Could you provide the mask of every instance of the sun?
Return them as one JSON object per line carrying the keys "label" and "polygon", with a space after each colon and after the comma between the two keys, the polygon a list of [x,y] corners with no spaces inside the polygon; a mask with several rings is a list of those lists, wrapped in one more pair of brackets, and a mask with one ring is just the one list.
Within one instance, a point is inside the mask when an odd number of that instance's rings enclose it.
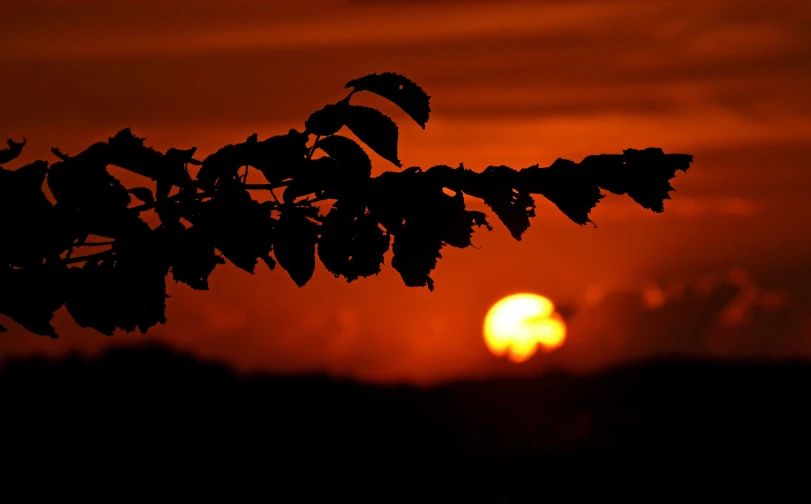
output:
{"label": "sun", "polygon": [[484,338],[489,351],[498,356],[506,355],[512,362],[524,362],[536,353],[538,346],[548,352],[561,346],[565,340],[566,328],[562,318],[555,312],[553,303],[543,296],[527,293],[520,293],[503,298],[491,307],[484,321]]}

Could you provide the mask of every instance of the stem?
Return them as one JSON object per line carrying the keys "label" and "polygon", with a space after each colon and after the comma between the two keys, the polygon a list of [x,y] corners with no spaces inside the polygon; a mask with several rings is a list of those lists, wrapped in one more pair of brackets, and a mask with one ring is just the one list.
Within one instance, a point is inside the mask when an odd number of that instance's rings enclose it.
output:
{"label": "stem", "polygon": [[311,159],[317,144],[320,139],[320,135],[317,135],[315,140],[307,156],[308,159]]}

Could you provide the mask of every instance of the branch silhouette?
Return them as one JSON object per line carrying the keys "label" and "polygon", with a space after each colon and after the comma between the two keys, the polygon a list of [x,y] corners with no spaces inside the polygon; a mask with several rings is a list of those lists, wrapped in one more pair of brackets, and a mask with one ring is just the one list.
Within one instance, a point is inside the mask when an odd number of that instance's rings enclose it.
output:
{"label": "branch silhouette", "polygon": [[[156,151],[127,129],[72,156],[53,148],[57,162],[37,161],[10,171],[0,166],[0,311],[34,334],[58,337],[51,323],[54,312],[64,305],[77,324],[111,335],[118,329],[144,332],[165,320],[167,274],[197,290],[208,290],[208,275],[226,260],[252,274],[260,260],[273,270],[278,263],[300,287],[312,278],[317,257],[331,274],[349,281],[379,273],[389,247],[393,252],[392,265],[408,287],[435,287],[431,275],[444,246],[469,247],[474,227],[492,229],[484,213],[466,209],[465,195],[481,199],[519,241],[535,214],[534,194],[546,197],[579,226],[590,222],[589,213],[607,192],[627,195],[643,207],[659,213],[672,188],[669,182],[678,170],[687,171],[693,155],[667,154],[657,148],[589,156],[578,163],[560,158],[548,167],[532,166],[518,170],[505,166],[490,166],[481,172],[441,165],[424,170],[413,167],[372,177],[372,161],[362,145],[339,133],[344,127],[375,153],[400,168],[397,124],[377,109],[350,104],[355,92],[373,93],[393,102],[424,128],[430,114],[429,97],[414,81],[388,71],[349,81],[350,95],[309,115],[303,131],[294,130],[260,141],[255,133],[243,143],[227,145],[200,161],[194,158],[196,148]],[[127,188],[107,170],[113,165],[151,179],[155,186]],[[18,158],[26,142],[8,141],[8,148],[0,151],[0,165]],[[248,170],[259,170],[268,184],[246,184]],[[161,224],[150,227],[140,214],[154,209]],[[267,192],[273,201],[258,202],[249,191]],[[332,202],[323,215],[318,202]],[[42,190],[46,182],[55,204]],[[199,167],[193,176],[189,165]],[[280,200],[273,189],[282,189]]]}

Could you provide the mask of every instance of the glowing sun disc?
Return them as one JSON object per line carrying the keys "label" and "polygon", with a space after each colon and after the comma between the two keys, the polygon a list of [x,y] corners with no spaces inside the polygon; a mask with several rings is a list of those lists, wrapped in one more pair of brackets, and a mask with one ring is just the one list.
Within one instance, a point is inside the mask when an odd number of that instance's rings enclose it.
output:
{"label": "glowing sun disc", "polygon": [[505,297],[492,306],[484,321],[484,339],[489,350],[498,357],[507,354],[509,359],[515,362],[523,362],[530,358],[537,350],[538,346],[545,350],[550,351],[562,345],[565,339],[566,327],[561,317],[554,312],[554,304],[548,299],[537,294],[522,293]]}

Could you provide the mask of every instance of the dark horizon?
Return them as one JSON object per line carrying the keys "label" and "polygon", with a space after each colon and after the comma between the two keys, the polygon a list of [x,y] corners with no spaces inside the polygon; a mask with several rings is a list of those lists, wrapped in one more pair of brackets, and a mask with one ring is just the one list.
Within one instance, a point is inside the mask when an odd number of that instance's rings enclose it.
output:
{"label": "dark horizon", "polygon": [[[610,488],[571,487],[574,481],[615,477],[613,489],[635,492],[621,471],[632,470],[650,481],[672,484],[681,464],[690,463],[695,472],[714,467],[764,476],[811,450],[811,412],[802,399],[811,385],[811,363],[715,363],[673,359],[622,366],[589,375],[554,373],[542,377],[458,382],[431,386],[365,384],[314,376],[237,376],[220,365],[197,362],[192,356],[154,345],[142,348],[110,350],[98,359],[19,360],[0,369],[0,394],[3,398],[4,457],[20,471],[46,463],[59,467],[59,479],[79,478],[82,473],[94,474],[120,489],[131,487],[139,494],[158,491],[164,483],[174,490],[190,481],[189,495],[224,490],[236,481],[245,481],[244,490],[268,497],[308,501],[323,496],[381,502],[524,502],[559,494],[612,493]],[[718,473],[710,488],[719,489],[728,476]],[[683,482],[683,490],[707,480],[697,474],[694,480]],[[312,477],[317,479],[301,487],[300,480]]]}

